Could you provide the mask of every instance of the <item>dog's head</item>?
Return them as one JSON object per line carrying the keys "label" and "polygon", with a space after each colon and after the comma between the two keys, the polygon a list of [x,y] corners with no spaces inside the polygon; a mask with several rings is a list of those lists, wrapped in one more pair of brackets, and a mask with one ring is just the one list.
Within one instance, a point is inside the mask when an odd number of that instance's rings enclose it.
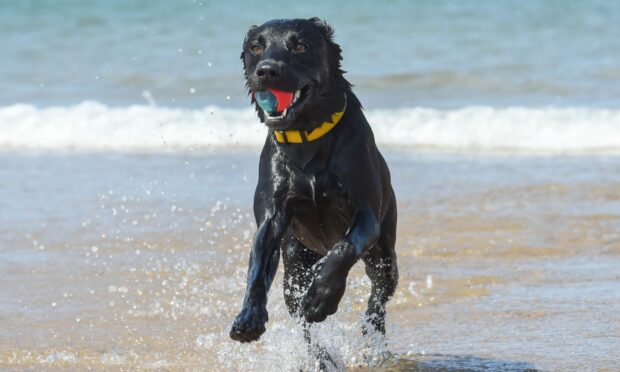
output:
{"label": "dog's head", "polygon": [[344,104],[344,92],[352,87],[344,78],[340,67],[341,49],[333,40],[333,30],[327,23],[317,18],[306,19],[272,20],[260,26],[252,26],[245,37],[241,58],[244,66],[246,83],[259,117],[268,127],[279,130],[294,129],[311,129],[329,119],[334,112],[341,110]]}

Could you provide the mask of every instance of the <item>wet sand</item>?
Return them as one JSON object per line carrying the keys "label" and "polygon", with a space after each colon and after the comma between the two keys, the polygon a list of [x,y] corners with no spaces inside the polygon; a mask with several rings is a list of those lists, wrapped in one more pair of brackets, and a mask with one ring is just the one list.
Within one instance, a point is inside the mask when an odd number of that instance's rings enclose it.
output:
{"label": "wet sand", "polygon": [[[0,369],[84,369],[293,370],[308,365],[300,329],[289,319],[282,299],[281,268],[270,293],[268,330],[258,343],[243,346],[228,339],[228,328],[241,303],[249,246],[255,227],[250,212],[258,159],[256,150],[217,150],[190,153],[150,154],[0,153]],[[388,308],[387,349],[376,336],[362,338],[359,331],[370,286],[359,263],[354,269],[340,311],[313,331],[341,366],[355,370],[454,370],[465,369],[620,370],[620,157],[447,154],[392,149],[384,151],[392,172],[399,205],[398,253],[401,276],[399,287]]]}

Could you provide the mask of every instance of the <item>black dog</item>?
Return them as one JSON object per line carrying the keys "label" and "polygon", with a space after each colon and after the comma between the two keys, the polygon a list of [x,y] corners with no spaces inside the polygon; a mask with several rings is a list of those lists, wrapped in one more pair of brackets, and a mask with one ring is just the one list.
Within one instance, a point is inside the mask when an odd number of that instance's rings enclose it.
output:
{"label": "black dog", "polygon": [[333,29],[318,18],[311,19],[275,20],[250,28],[245,38],[242,55],[247,84],[259,117],[270,129],[260,157],[259,178],[254,198],[254,213],[258,227],[250,256],[246,291],[242,308],[230,331],[230,337],[241,342],[256,341],[265,331],[267,294],[277,270],[281,249],[284,263],[284,292],[286,304],[291,315],[309,322],[320,322],[336,312],[345,289],[347,275],[354,264],[361,258],[373,285],[366,314],[376,330],[385,333],[385,306],[397,286],[398,274],[395,251],[396,205],[388,168],[375,143],[373,134],[359,103],[340,67],[341,48],[333,42]]}

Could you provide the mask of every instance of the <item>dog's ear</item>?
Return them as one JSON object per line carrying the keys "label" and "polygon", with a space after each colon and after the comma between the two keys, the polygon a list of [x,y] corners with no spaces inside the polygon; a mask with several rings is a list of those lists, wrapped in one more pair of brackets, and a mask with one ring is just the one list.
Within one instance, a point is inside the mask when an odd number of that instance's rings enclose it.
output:
{"label": "dog's ear", "polygon": [[325,21],[317,17],[313,17],[308,20],[318,27],[321,31],[327,43],[331,61],[340,72],[340,62],[342,59],[342,50],[340,46],[334,41],[334,29]]}
{"label": "dog's ear", "polygon": [[336,55],[338,61],[342,60],[341,53],[341,49],[339,45],[334,42],[334,30],[326,21],[316,17],[308,19],[308,20],[318,27],[321,31],[326,41],[330,47]]}
{"label": "dog's ear", "polygon": [[[241,60],[244,61],[245,53],[246,42],[247,42],[249,34],[259,26],[256,25],[252,25],[248,30],[244,38],[241,55],[240,56]],[[244,69],[245,67],[245,61],[244,63]]]}
{"label": "dog's ear", "polygon": [[346,89],[351,89],[351,85],[343,76],[345,72],[341,67],[341,62],[343,59],[341,46],[334,41],[334,29],[325,21],[317,17],[314,17],[307,20],[311,22],[320,30],[324,37],[327,45],[327,60],[330,67],[329,72],[333,79]]}
{"label": "dog's ear", "polygon": [[242,49],[242,51],[240,55],[240,59],[242,60],[244,74],[246,82],[246,87],[247,85],[247,79],[248,75],[247,74],[247,70],[245,60],[245,54],[246,44],[249,36],[251,32],[255,30],[255,29],[259,27],[256,25],[252,25],[246,33],[243,44]]}
{"label": "dog's ear", "polygon": [[317,17],[314,17],[307,20],[315,24],[321,31],[328,42],[333,43],[333,39],[334,31],[332,27],[324,20],[321,19]]}

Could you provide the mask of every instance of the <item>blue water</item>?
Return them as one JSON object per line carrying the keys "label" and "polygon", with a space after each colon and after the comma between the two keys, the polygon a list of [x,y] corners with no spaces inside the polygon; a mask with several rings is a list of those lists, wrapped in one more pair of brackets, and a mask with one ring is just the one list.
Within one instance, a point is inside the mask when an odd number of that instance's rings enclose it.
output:
{"label": "blue water", "polygon": [[166,106],[195,108],[210,105],[238,108],[247,106],[239,55],[244,34],[249,26],[274,18],[321,16],[336,28],[336,39],[344,48],[344,67],[366,107],[385,108],[420,106],[450,108],[484,104],[498,107],[519,105],[532,106],[569,106],[620,107],[620,2],[611,0],[501,1],[398,1],[383,2],[359,1],[225,1],[139,1],[25,0],[0,2],[0,107],[16,103],[31,103],[38,106],[67,105],[92,100],[115,106],[153,102]]}
{"label": "blue water", "polygon": [[[399,204],[398,248],[401,284],[388,312],[389,349],[406,363],[393,369],[439,369],[472,369],[615,370],[619,368],[620,281],[620,75],[620,0],[594,0],[314,1],[66,0],[0,0],[0,325],[0,369],[206,369],[287,370],[305,356],[305,345],[295,343],[282,297],[270,298],[270,328],[258,345],[233,344],[226,335],[241,300],[252,233],[251,200],[257,174],[258,154],[267,132],[248,104],[239,57],[243,36],[250,25],[281,17],[323,17],[336,28],[336,40],[344,48],[344,67],[364,105],[377,142],[389,163]],[[354,279],[347,303],[324,327],[326,344],[343,359],[358,353],[359,331],[348,337],[360,312],[345,310],[364,303],[369,289]],[[283,295],[278,279],[271,294]]]}

